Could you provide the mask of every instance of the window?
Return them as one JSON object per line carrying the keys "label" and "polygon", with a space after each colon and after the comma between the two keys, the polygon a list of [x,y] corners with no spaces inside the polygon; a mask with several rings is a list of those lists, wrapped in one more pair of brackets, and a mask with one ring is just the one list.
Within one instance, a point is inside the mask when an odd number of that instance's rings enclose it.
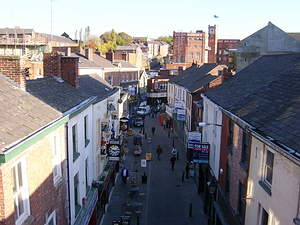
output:
{"label": "window", "polygon": [[242,145],[241,160],[242,163],[246,163],[248,161],[249,153],[249,151],[250,137],[249,133],[245,132],[243,132]]}
{"label": "window", "polygon": [[86,189],[86,196],[87,194],[89,189],[88,174],[88,158],[86,158],[85,163],[85,175]]}
{"label": "window", "polygon": [[22,224],[26,219],[29,215],[29,208],[28,193],[26,180],[25,163],[24,161],[20,161],[12,168],[13,182],[14,210],[15,208],[14,212],[16,220],[16,224]]}
{"label": "window", "polygon": [[228,124],[228,128],[229,136],[228,134],[227,145],[229,146],[233,145],[233,140],[234,128],[234,124],[232,120],[230,119],[229,118]]}
{"label": "window", "polygon": [[58,181],[59,181],[62,175],[61,168],[60,151],[60,145],[59,136],[55,135],[53,137],[53,175],[54,185],[56,185]]}
{"label": "window", "polygon": [[264,168],[264,181],[270,186],[272,185],[273,171],[274,155],[275,154],[268,150],[266,150],[266,156]]}
{"label": "window", "polygon": [[244,184],[240,182],[239,183],[239,208],[238,206],[239,214],[240,216],[242,221],[244,221],[246,206],[245,197],[246,199],[246,188]]}
{"label": "window", "polygon": [[75,213],[75,217],[77,216],[80,210],[80,203],[79,198],[80,200],[79,193],[79,180],[78,175],[79,177],[78,173],[77,173],[74,178],[74,199]]}
{"label": "window", "polygon": [[76,124],[72,126],[72,137],[73,153],[73,160],[76,160],[77,159],[79,155],[78,150],[77,134],[77,126]]}
{"label": "window", "polygon": [[56,225],[56,213],[54,210],[48,217],[45,225]]}
{"label": "window", "polygon": [[84,118],[84,133],[85,143],[85,147],[87,147],[88,143],[89,145],[88,132],[88,118],[87,114]]}
{"label": "window", "polygon": [[262,209],[261,214],[261,218],[260,225],[268,225],[268,214],[264,208],[260,208]]}

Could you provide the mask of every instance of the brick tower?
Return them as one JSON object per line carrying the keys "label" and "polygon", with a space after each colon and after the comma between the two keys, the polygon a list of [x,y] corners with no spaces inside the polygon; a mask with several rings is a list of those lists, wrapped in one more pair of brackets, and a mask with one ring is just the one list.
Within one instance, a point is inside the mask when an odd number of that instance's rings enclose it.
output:
{"label": "brick tower", "polygon": [[209,46],[208,55],[208,63],[216,63],[217,44],[216,29],[216,25],[212,26],[209,25],[208,28],[208,48]]}

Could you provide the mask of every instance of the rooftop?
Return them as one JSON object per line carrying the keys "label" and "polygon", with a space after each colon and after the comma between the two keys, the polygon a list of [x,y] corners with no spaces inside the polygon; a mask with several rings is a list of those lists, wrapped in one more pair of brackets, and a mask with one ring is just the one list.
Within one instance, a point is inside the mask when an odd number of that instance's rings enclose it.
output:
{"label": "rooftop", "polygon": [[283,55],[269,55],[263,56],[239,72],[232,78],[223,84],[207,91],[205,95],[214,102],[256,128],[257,132],[272,138],[276,142],[283,144],[288,147],[293,149],[300,153],[299,138],[300,140],[300,54],[287,54]]}
{"label": "rooftop", "polygon": [[183,87],[187,89],[191,92],[193,92],[202,87],[208,84],[215,79],[216,79],[217,76],[210,73],[213,69],[217,67],[217,64],[203,64],[203,65],[199,67],[196,65],[193,66],[184,71],[182,75],[178,75],[171,79],[171,82]]}
{"label": "rooftop", "polygon": [[0,111],[1,115],[0,120],[1,125],[0,132],[0,151],[1,153],[18,142],[20,140],[25,138],[29,136],[50,123],[60,118],[62,115],[61,113],[45,103],[41,101],[37,98],[22,90],[14,83],[4,76],[0,74]]}
{"label": "rooftop", "polygon": [[72,53],[71,56],[75,57],[79,57],[79,68],[113,68],[117,67],[115,66],[108,60],[103,57],[98,55],[94,53],[93,54],[93,60],[90,60],[85,56],[79,53]]}

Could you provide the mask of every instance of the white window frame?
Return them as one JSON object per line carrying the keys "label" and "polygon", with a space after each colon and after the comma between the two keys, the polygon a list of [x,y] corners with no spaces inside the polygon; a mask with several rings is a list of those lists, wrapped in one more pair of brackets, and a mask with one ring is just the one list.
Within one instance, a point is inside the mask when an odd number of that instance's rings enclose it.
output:
{"label": "white window frame", "polygon": [[[25,159],[21,159],[12,166],[12,173],[13,185],[15,182],[16,186],[16,190],[17,191],[13,190],[13,195],[14,203],[15,205],[15,198],[20,194],[22,195],[24,212],[16,218],[16,222],[15,223],[16,225],[20,225],[24,223],[24,222],[30,215],[30,206],[28,188],[27,174],[26,172],[27,168]],[[22,184],[23,182],[23,184],[21,188],[19,186],[18,171],[17,166],[18,168],[19,162],[21,166]],[[14,173],[13,172],[15,169],[15,173],[16,177],[14,177]],[[13,179],[16,178],[16,180]]]}
{"label": "white window frame", "polygon": [[56,211],[54,210],[47,218],[45,225],[49,225],[51,220],[52,219],[54,223],[52,224],[54,225],[58,224],[56,222]]}
{"label": "white window frame", "polygon": [[[274,150],[273,152],[270,148],[269,149],[266,145],[264,149],[263,166],[263,181],[270,189],[272,186],[272,185],[274,177],[274,167],[275,155]],[[267,155],[268,151],[273,154],[273,158],[272,173],[272,183],[269,183],[268,179],[267,181]]]}
{"label": "white window frame", "polygon": [[52,146],[53,160],[53,169],[52,174],[53,172],[53,178],[54,186],[56,186],[59,182],[60,181],[62,176],[61,163],[61,144],[59,135],[55,134],[54,134],[52,138],[53,138],[53,143],[52,141],[53,148]]}

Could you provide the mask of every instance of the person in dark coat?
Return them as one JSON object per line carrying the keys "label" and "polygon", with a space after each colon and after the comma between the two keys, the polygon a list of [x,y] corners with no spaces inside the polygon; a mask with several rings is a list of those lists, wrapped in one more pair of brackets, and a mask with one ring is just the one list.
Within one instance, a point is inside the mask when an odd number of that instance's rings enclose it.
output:
{"label": "person in dark coat", "polygon": [[174,171],[175,164],[176,160],[176,157],[174,155],[170,158],[171,166],[172,171]]}
{"label": "person in dark coat", "polygon": [[158,145],[156,151],[158,161],[159,159],[160,161],[160,156],[162,153],[162,149],[160,145]]}
{"label": "person in dark coat", "polygon": [[152,128],[152,133],[153,137],[155,133],[155,129],[157,128],[153,127]]}

